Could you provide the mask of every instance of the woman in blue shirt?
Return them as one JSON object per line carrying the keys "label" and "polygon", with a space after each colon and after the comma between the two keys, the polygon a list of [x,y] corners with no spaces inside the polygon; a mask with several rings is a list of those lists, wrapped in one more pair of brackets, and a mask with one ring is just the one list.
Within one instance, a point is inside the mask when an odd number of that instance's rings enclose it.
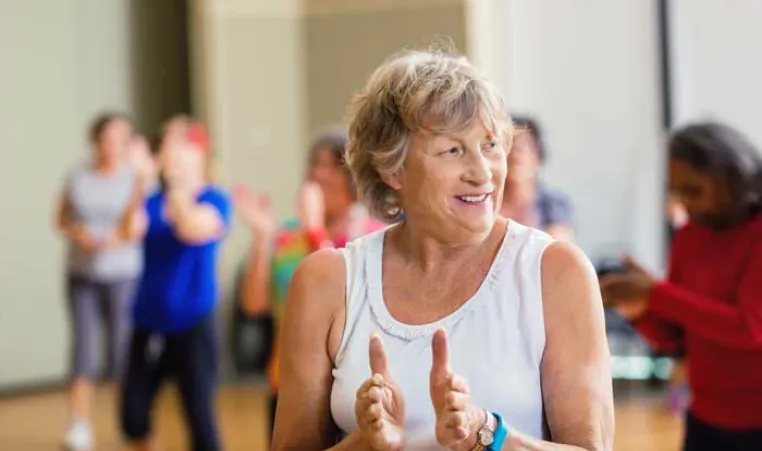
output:
{"label": "woman in blue shirt", "polygon": [[214,411],[214,400],[217,383],[217,348],[214,312],[219,294],[217,270],[220,245],[230,225],[231,205],[226,193],[208,182],[206,174],[210,156],[207,136],[201,124],[186,120],[172,122],[172,130],[166,130],[159,157],[162,170],[163,187],[145,201],[143,220],[148,223],[144,239],[144,271],[138,288],[133,311],[134,326],[128,359],[128,368],[121,398],[121,422],[123,432],[136,451],[150,449],[150,427],[151,408],[159,388],[171,376],[177,383],[182,400],[193,450],[220,450],[219,436]]}

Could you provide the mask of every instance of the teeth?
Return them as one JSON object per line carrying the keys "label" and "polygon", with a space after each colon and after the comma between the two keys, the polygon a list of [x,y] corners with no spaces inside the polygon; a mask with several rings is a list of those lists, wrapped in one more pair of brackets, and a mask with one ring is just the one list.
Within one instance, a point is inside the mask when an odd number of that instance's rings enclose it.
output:
{"label": "teeth", "polygon": [[473,203],[478,203],[483,201],[487,198],[487,194],[481,194],[483,195],[467,196],[459,196],[459,200],[460,199],[466,202]]}

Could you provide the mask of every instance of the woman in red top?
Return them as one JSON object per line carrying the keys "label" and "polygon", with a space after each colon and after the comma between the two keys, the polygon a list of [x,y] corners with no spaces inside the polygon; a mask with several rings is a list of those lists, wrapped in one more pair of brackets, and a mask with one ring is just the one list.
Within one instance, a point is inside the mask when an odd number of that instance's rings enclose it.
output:
{"label": "woman in red top", "polygon": [[628,273],[604,277],[601,282],[604,301],[630,320],[644,337],[656,347],[671,352],[684,350],[688,367],[688,377],[693,396],[687,417],[684,451],[710,450],[739,451],[762,450],[762,158],[756,148],[738,131],[721,124],[701,123],[678,130],[669,141],[670,162],[669,167],[670,189],[681,200],[689,216],[689,223],[677,232],[672,245],[669,273],[666,281],[659,281],[632,261]]}

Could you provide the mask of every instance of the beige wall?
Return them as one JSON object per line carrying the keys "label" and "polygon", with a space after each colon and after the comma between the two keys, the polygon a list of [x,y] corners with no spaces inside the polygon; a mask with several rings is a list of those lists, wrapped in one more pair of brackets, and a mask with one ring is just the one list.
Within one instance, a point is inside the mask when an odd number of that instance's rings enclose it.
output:
{"label": "beige wall", "polygon": [[[372,69],[391,53],[404,47],[426,45],[438,34],[452,35],[459,48],[465,46],[463,10],[451,1],[431,2],[366,1],[360,2],[325,0],[300,2],[296,0],[195,0],[191,14],[193,103],[199,106],[198,113],[210,123],[218,152],[223,185],[230,187],[235,182],[245,182],[255,189],[270,192],[279,218],[284,219],[293,215],[297,189],[302,177],[309,140],[318,129],[342,120],[345,107],[352,92],[360,88]],[[247,251],[250,240],[249,231],[238,223],[226,244],[223,259],[223,271],[227,296],[231,290],[236,269]],[[227,323],[231,307],[229,295],[221,308],[221,322]]]}
{"label": "beige wall", "polygon": [[314,133],[323,128],[343,121],[352,94],[362,88],[372,71],[389,56],[405,48],[425,48],[448,39],[462,52],[466,51],[464,6],[459,2],[443,0],[439,2],[424,2],[416,8],[397,5],[393,7],[359,8],[346,5],[308,11],[304,19],[305,26],[306,70],[303,76],[307,87],[307,107],[309,118],[309,132]]}
{"label": "beige wall", "polygon": [[[136,39],[135,18],[147,3],[117,0],[6,0],[0,4],[0,52],[3,56],[0,90],[0,131],[7,162],[0,167],[2,217],[0,271],[0,390],[15,386],[62,379],[66,372],[70,337],[63,287],[63,245],[53,230],[53,214],[56,197],[67,170],[88,156],[85,128],[95,113],[105,109],[119,109],[135,115],[139,125],[152,128],[161,117],[188,103],[188,95],[180,88],[188,73],[173,58],[172,39],[163,39],[163,31],[174,35],[178,28],[171,12],[183,0],[163,0],[153,12],[162,20],[158,27],[141,27],[142,40]],[[151,44],[154,50],[147,52],[140,49],[141,42]],[[146,59],[145,55],[156,55],[159,61]],[[152,96],[162,94],[162,101]]]}
{"label": "beige wall", "polygon": [[76,91],[77,69],[75,14],[72,1],[49,2],[45,0],[12,0],[12,10],[0,12],[0,52],[4,57],[0,95],[0,131],[6,162],[0,166],[2,218],[0,274],[0,386],[36,379],[55,378],[63,372],[64,357],[62,352],[67,341],[61,292],[61,245],[51,231],[52,215],[52,201],[61,180],[61,170],[83,153],[77,128],[81,123]]}

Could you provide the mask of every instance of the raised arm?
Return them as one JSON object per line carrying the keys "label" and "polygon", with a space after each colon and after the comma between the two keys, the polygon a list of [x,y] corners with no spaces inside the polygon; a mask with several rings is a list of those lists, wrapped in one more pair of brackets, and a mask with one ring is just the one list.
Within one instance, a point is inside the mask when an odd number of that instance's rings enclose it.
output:
{"label": "raised arm", "polygon": [[214,195],[203,201],[197,202],[192,194],[180,189],[170,188],[167,197],[169,219],[176,236],[182,241],[188,244],[201,244],[220,239],[226,231],[230,218],[231,209],[229,200],[221,195]]}
{"label": "raised arm", "polygon": [[148,224],[148,218],[145,209],[145,200],[147,181],[141,177],[137,179],[134,191],[129,203],[122,216],[117,226],[114,237],[112,239],[114,243],[128,243],[142,240],[147,230]]}
{"label": "raised arm", "polygon": [[327,249],[312,254],[303,261],[293,275],[286,303],[285,319],[280,331],[280,383],[272,451],[297,450],[363,450],[359,433],[352,433],[340,443],[335,446],[337,433],[330,411],[330,397],[333,380],[332,373],[333,366],[332,359],[340,343],[344,325],[345,285],[345,265],[342,257],[338,251]]}
{"label": "raised arm", "polygon": [[241,297],[240,301],[245,312],[249,315],[256,315],[268,310],[270,306],[270,289],[272,253],[271,246],[272,239],[270,234],[265,234],[254,231],[252,234],[251,246],[241,282]]}
{"label": "raised arm", "polygon": [[572,245],[560,241],[549,245],[542,258],[542,287],[546,336],[546,347],[541,366],[542,389],[547,418],[553,444],[522,435],[520,431],[511,431],[503,449],[512,451],[613,450],[614,418],[613,393],[609,353],[605,331],[602,303],[594,269],[584,254]]}
{"label": "raised arm", "polygon": [[270,294],[272,247],[276,234],[276,225],[275,212],[270,198],[263,194],[255,194],[246,184],[238,183],[233,190],[233,199],[236,211],[251,232],[251,244],[240,285],[240,301],[245,312],[253,316],[268,310],[270,306]]}

